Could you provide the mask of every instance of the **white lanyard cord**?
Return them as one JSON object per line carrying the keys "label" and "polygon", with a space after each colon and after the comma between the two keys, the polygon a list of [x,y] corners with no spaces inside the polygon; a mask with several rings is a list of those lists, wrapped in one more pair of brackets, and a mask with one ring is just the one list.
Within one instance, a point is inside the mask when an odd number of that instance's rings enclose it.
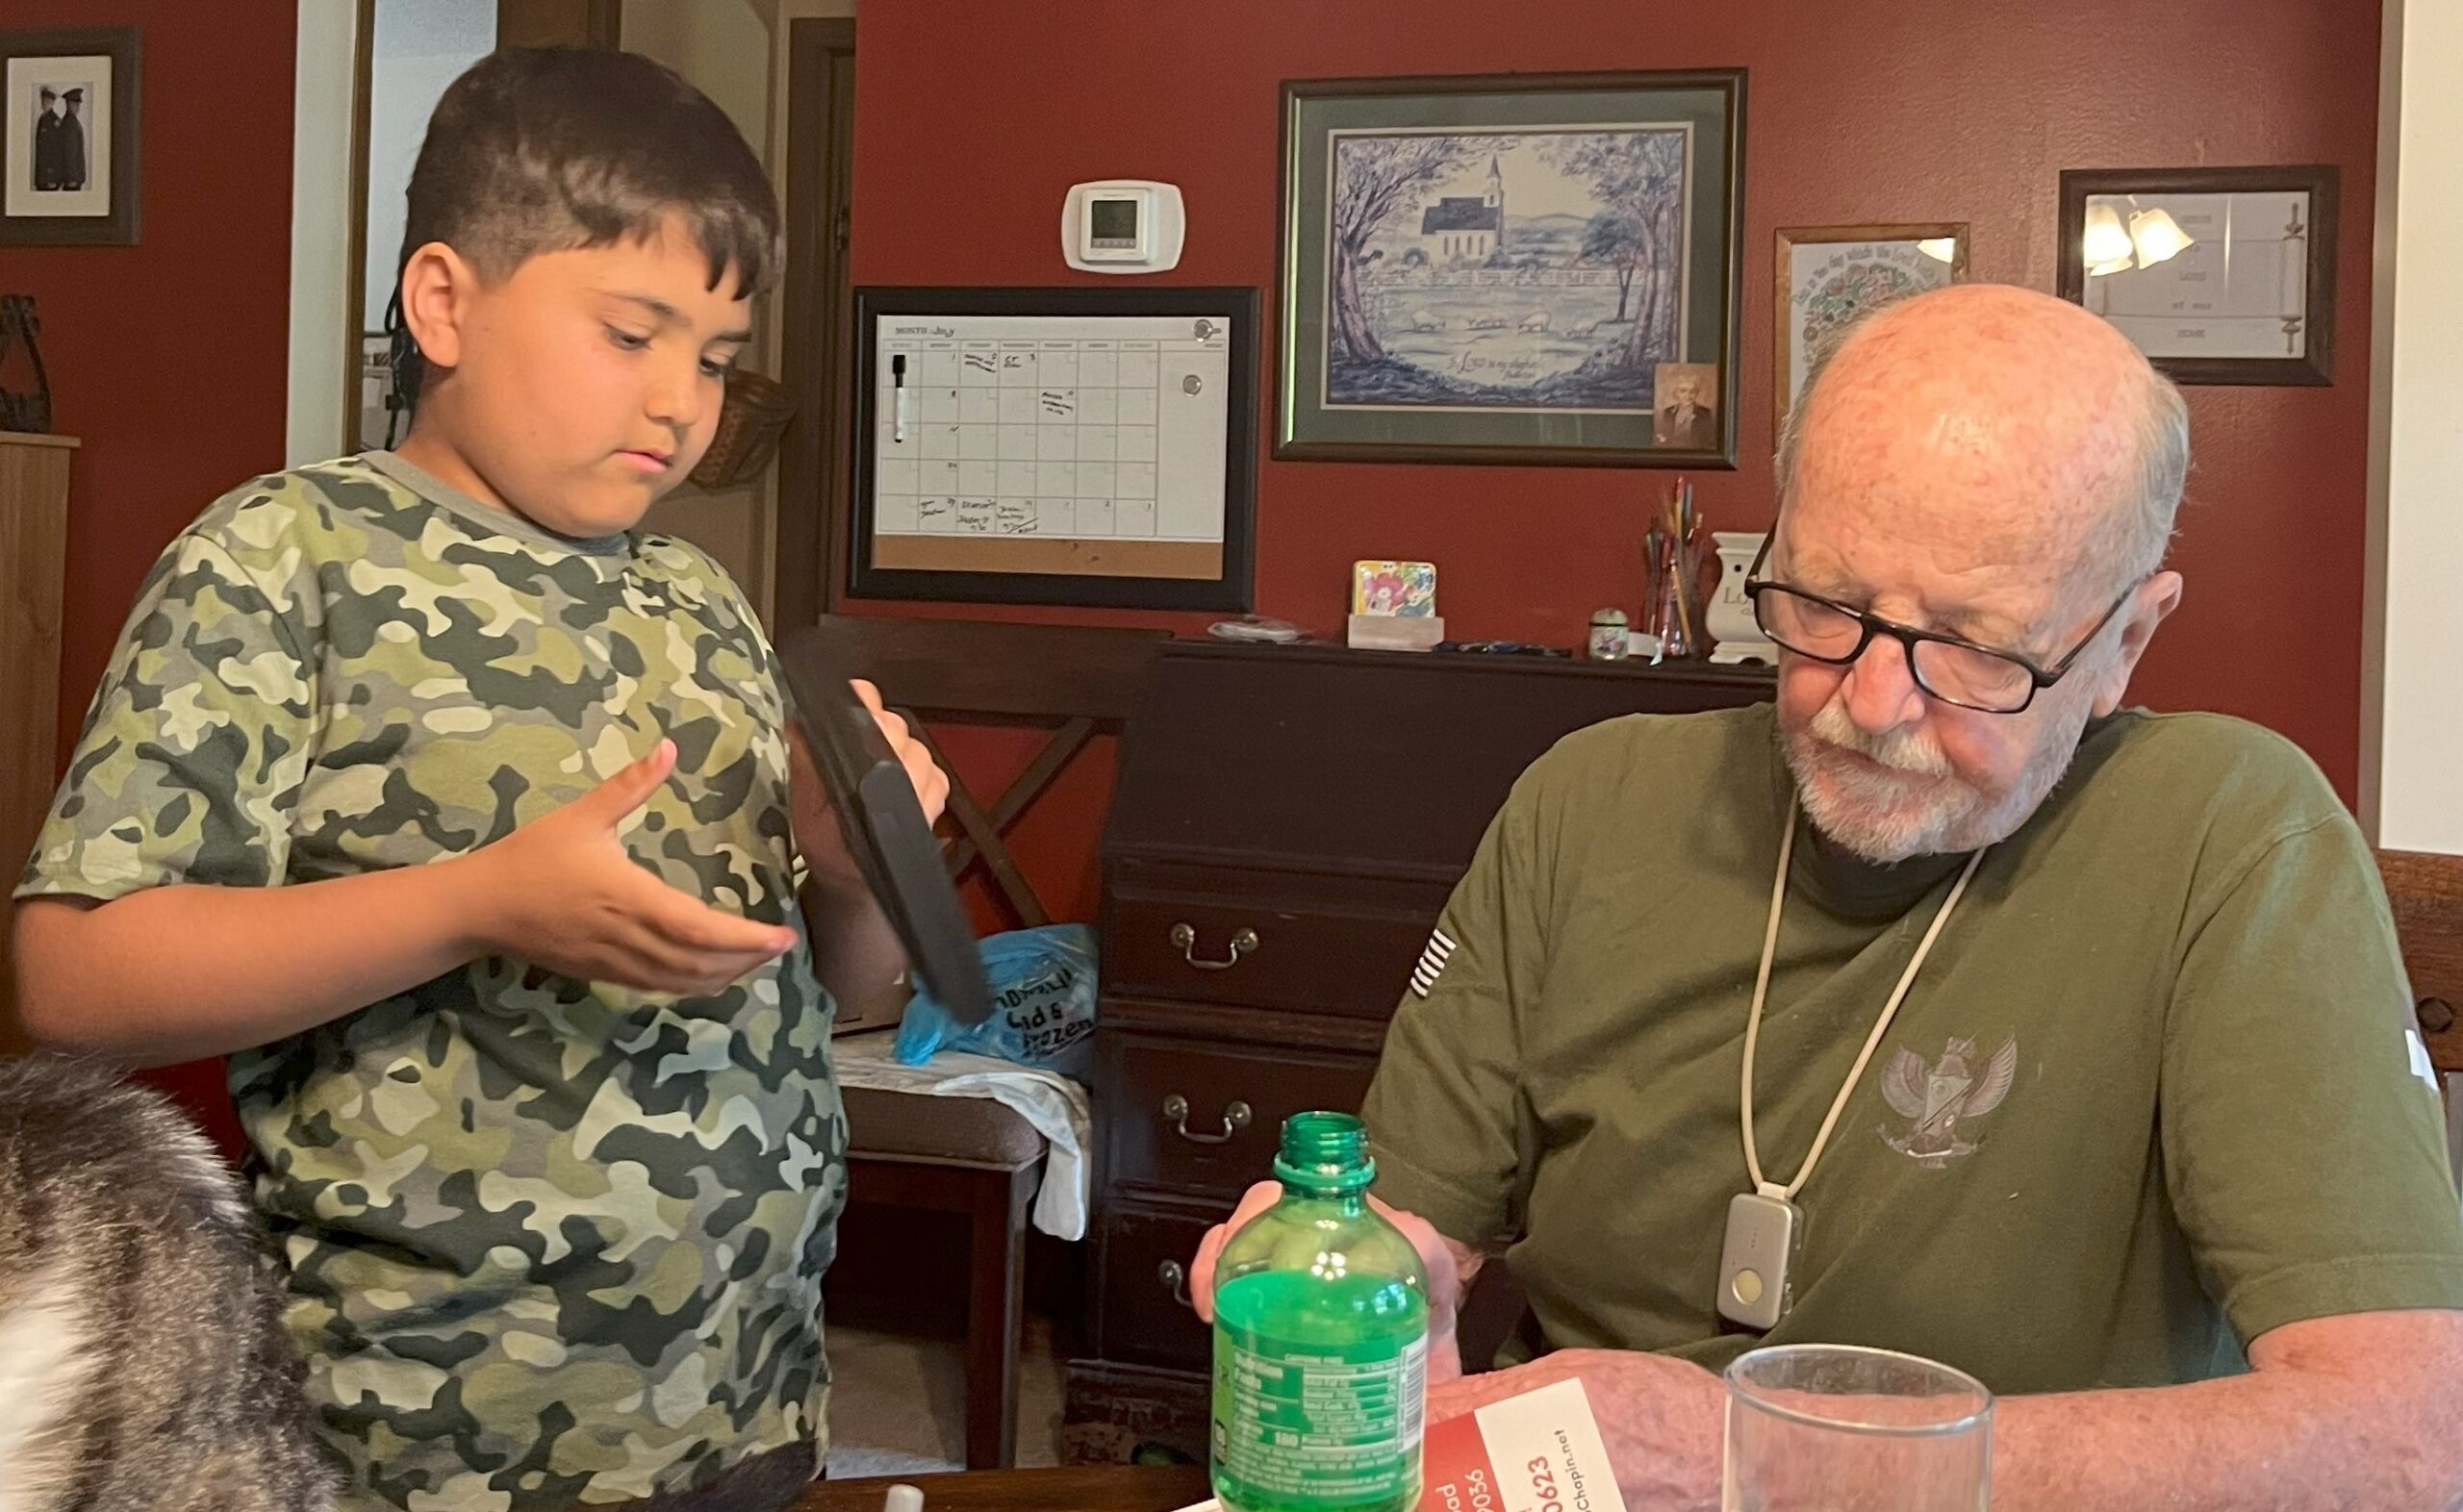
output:
{"label": "white lanyard cord", "polygon": [[1754,1125],[1754,1071],[1758,1037],[1775,948],[1792,850],[1797,810],[1791,805],[1787,819],[1744,1045],[1741,1078],[1741,1130],[1748,1172],[1758,1194],[1790,1201],[1804,1188],[1854,1091],[1917,973],[1984,857],[1985,848],[1971,855],[1910,960],[1832,1103],[1803,1165],[1793,1181],[1782,1187],[1766,1179],[1760,1162]]}

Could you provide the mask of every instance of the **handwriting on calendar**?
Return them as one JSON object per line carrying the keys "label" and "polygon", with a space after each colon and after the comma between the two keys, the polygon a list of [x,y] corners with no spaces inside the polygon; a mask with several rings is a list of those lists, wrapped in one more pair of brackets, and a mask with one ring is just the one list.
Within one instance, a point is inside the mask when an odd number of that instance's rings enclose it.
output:
{"label": "handwriting on calendar", "polygon": [[1222,319],[1169,316],[984,317],[880,326],[869,482],[873,532],[879,536],[1221,542],[1223,536],[1230,352]]}
{"label": "handwriting on calendar", "polygon": [[929,498],[917,500],[917,514],[921,532],[1017,536],[1040,534],[1042,527],[1040,514],[1033,501],[991,498]]}

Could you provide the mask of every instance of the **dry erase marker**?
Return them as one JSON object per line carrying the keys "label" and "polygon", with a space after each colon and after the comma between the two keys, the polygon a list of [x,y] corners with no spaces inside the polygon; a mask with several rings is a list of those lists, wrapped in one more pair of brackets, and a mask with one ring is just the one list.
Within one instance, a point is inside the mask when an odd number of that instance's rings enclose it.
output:
{"label": "dry erase marker", "polygon": [[894,390],[894,411],[893,439],[895,442],[903,442],[906,438],[908,412],[908,400],[905,383],[906,357],[902,354],[893,354],[891,363]]}

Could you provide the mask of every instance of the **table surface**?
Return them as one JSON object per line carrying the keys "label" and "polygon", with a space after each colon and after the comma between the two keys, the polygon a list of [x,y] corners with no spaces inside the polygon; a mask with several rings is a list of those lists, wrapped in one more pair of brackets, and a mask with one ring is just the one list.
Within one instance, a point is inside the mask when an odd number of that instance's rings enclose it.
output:
{"label": "table surface", "polygon": [[818,1482],[794,1512],[880,1512],[888,1487],[903,1481],[925,1491],[925,1512],[1170,1512],[1206,1499],[1211,1493],[1203,1467],[1102,1467],[969,1473]]}

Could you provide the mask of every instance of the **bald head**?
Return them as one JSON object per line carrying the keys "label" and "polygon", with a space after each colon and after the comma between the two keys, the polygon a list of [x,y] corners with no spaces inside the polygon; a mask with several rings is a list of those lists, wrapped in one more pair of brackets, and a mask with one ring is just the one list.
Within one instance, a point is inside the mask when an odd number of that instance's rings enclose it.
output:
{"label": "bald head", "polygon": [[2187,415],[2178,392],[2115,328],[2074,304],[2009,286],[1964,284],[1890,305],[1853,328],[1830,352],[1789,418],[1778,460],[1782,502],[1810,497],[1968,544],[1984,559],[2038,565],[2089,594],[2107,593],[2156,569],[2166,549],[2188,466]]}
{"label": "bald head", "polygon": [[[2186,416],[2178,394],[2118,332],[2078,307],[2014,288],[1964,285],[1886,307],[1841,340],[1796,407],[1780,455],[1783,507],[1768,561],[1783,624],[1763,621],[1782,646],[1778,709],[1785,752],[1806,812],[1821,834],[1878,863],[1970,850],[2015,834],[2061,780],[2089,718],[2120,708],[2140,655],[2181,593],[2179,575],[2159,569],[2187,466]],[[1877,626],[1902,627],[1930,639],[1877,635]]]}

